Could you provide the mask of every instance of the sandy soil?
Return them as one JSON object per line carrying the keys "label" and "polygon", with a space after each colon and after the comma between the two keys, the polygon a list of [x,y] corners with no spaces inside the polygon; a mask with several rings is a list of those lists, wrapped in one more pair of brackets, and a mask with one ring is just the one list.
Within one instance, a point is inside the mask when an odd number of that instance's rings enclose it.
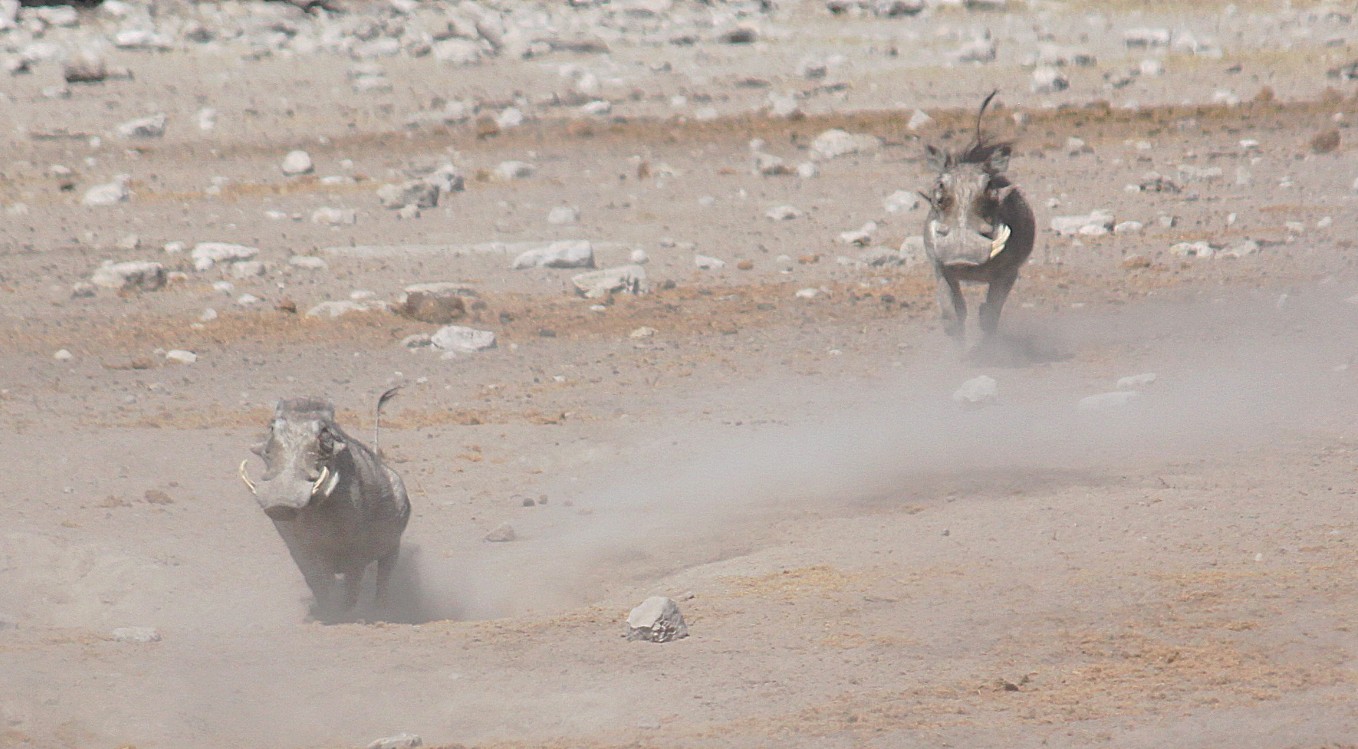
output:
{"label": "sandy soil", "polygon": [[[1101,76],[1144,57],[1110,46],[1059,95],[1031,95],[1017,48],[1039,22],[1059,38],[1079,39],[1091,9],[1081,5],[942,20],[1018,40],[986,68],[938,67],[882,40],[931,42],[927,22],[833,21],[810,7],[758,46],[631,47],[457,71],[423,59],[386,62],[394,92],[351,94],[343,61],[121,54],[137,78],[76,89],[70,101],[41,98],[50,70],[9,81],[0,178],[0,544],[0,747],[341,747],[408,730],[436,747],[877,746],[1342,747],[1358,736],[1354,372],[1356,325],[1354,85],[1324,76],[1352,52],[1351,42],[1275,49],[1247,35],[1232,37],[1220,61],[1168,55],[1165,74],[1110,93]],[[382,448],[411,489],[413,509],[396,607],[365,622],[327,626],[306,621],[307,591],[279,538],[234,474],[279,398],[313,393],[333,399],[347,428],[369,436],[375,395],[394,382],[408,385],[384,418]],[[937,330],[931,274],[924,268],[867,268],[835,237],[873,219],[878,243],[894,247],[920,229],[923,209],[887,214],[883,197],[928,185],[922,142],[960,143],[981,96],[1002,87],[992,127],[1020,142],[1010,170],[1039,212],[1039,245],[1012,298],[999,351],[979,357],[957,349]],[[556,65],[610,66],[637,91],[606,120],[547,110],[520,128],[481,138],[472,125],[411,132],[401,123],[436,95],[540,99],[563,86]],[[468,282],[483,300],[464,323],[497,333],[497,349],[445,359],[399,342],[438,327],[379,311],[319,321],[296,312],[365,289],[386,300],[422,281]],[[602,268],[645,249],[653,292],[594,307],[570,292],[570,270],[509,271],[504,253],[458,251],[479,243],[592,239]],[[750,139],[795,164],[830,126],[883,137],[879,154],[827,160],[813,179],[751,174]],[[411,221],[378,206],[375,187],[449,158],[468,174],[467,188]],[[750,114],[768,92],[749,77],[812,90],[788,71],[807,53],[846,55],[834,79],[853,85],[808,94],[800,121]],[[159,292],[70,296],[102,260],[154,259],[187,274]],[[268,274],[243,281],[160,250],[170,242],[235,241],[259,247]],[[662,646],[622,639],[628,609],[653,593],[677,599],[692,636]],[[1110,28],[1165,22],[1211,25],[1220,9],[1118,3],[1099,10]],[[1146,224],[1143,232],[1072,239],[1045,230],[1051,216],[1101,209]],[[133,144],[89,137],[153,109],[170,114],[166,137]],[[1129,407],[1082,412],[1076,402],[1139,372],[1158,375]],[[1262,251],[1240,259],[1183,259],[1168,252],[1179,241],[1248,239]],[[1176,193],[1124,189],[1185,165],[1223,170]],[[85,187],[130,173],[134,199],[107,209],[79,205]],[[980,373],[998,380],[999,402],[963,410],[950,395]],[[716,120],[673,114],[671,96],[710,95]],[[287,179],[277,164],[299,146],[316,159],[317,175]],[[321,205],[357,209],[358,223],[334,228],[304,220]],[[484,177],[506,158],[534,163],[533,177],[506,182]],[[154,626],[160,642],[116,642],[112,629]],[[189,125],[202,105],[221,111],[213,133]],[[555,205],[579,206],[577,225],[548,224]],[[1335,127],[1338,150],[1314,153],[1311,138]],[[917,106],[937,121],[917,134],[903,124]],[[807,213],[784,223],[763,215],[783,203]],[[321,272],[288,266],[296,254],[324,257]],[[503,522],[517,531],[509,544],[482,540]],[[74,190],[49,174],[54,163],[76,170]],[[722,270],[695,269],[694,253],[725,259]],[[192,366],[165,361],[168,348],[196,352]],[[1241,95],[1239,106],[1211,102],[1223,87]],[[1075,134],[1093,153],[1067,152]]]}

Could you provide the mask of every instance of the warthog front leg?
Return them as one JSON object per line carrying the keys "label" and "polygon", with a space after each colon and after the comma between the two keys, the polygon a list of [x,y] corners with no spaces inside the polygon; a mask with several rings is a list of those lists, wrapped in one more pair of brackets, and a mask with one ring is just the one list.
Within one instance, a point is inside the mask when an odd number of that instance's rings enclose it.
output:
{"label": "warthog front leg", "polygon": [[966,301],[961,289],[959,280],[951,276],[941,267],[936,267],[936,274],[938,283],[937,294],[942,323],[945,333],[955,339],[961,340],[964,336],[967,313]]}
{"label": "warthog front leg", "polygon": [[981,306],[979,312],[979,319],[982,332],[987,336],[994,335],[997,331],[1001,312],[1008,296],[1017,279],[1017,270],[1014,272],[994,279],[988,284],[986,300]]}

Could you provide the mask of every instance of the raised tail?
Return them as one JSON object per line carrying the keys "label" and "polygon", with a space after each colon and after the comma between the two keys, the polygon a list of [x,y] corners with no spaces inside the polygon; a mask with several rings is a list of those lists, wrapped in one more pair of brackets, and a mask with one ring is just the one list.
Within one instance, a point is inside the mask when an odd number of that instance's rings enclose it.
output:
{"label": "raised tail", "polygon": [[380,395],[375,408],[373,451],[375,454],[379,454],[380,444],[380,419],[382,408],[386,403],[397,395],[404,385],[397,385],[387,390]]}

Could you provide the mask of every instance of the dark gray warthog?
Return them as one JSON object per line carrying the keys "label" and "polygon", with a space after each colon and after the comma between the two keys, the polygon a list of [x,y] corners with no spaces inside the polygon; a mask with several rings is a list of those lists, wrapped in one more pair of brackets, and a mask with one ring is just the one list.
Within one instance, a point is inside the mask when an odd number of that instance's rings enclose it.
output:
{"label": "dark gray warthog", "polygon": [[927,163],[938,172],[932,192],[920,194],[931,204],[923,236],[926,252],[933,263],[938,281],[938,296],[945,332],[959,340],[964,339],[967,310],[961,283],[988,283],[986,299],[979,311],[980,327],[987,338],[995,333],[1004,304],[1034,246],[1035,220],[1031,209],[1016,185],[1004,173],[1009,161],[1012,143],[987,141],[981,132],[981,119],[995,92],[986,98],[978,112],[974,142],[959,152],[946,152],[931,145],[927,147]]}
{"label": "dark gray warthog", "polygon": [[[398,559],[401,537],[411,513],[407,493],[400,476],[383,464],[375,452],[343,431],[335,422],[333,404],[322,399],[300,398],[279,401],[265,441],[251,449],[266,462],[266,470],[257,482],[250,479],[245,460],[240,465],[240,475],[280,534],[314,595],[312,616],[325,621],[337,621],[355,609],[363,576],[370,563],[377,562],[376,585],[378,607],[384,602],[387,586]],[[394,388],[379,399],[378,409],[393,394]],[[337,576],[344,578],[342,588],[338,585]]]}

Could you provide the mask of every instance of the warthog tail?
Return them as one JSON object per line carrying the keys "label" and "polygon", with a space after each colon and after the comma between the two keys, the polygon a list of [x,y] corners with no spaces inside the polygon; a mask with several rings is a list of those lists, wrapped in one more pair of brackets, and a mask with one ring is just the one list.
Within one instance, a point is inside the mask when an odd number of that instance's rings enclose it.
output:
{"label": "warthog tail", "polygon": [[397,395],[404,385],[397,385],[387,390],[380,395],[375,408],[373,451],[374,454],[379,454],[380,444],[380,419],[382,408],[386,403]]}

